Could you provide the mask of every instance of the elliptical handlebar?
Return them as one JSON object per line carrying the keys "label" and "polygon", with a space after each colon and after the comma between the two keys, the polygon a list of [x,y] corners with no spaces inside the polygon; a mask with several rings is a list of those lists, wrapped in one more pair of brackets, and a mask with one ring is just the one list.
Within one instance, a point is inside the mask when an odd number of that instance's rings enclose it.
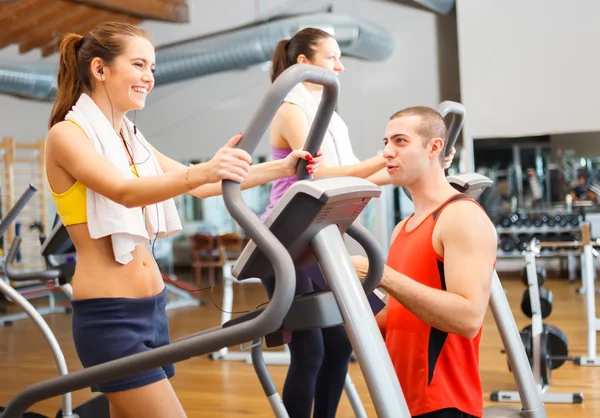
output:
{"label": "elliptical handlebar", "polygon": [[383,274],[385,263],[385,259],[377,241],[375,238],[366,228],[359,224],[354,223],[347,229],[346,233],[360,244],[366,252],[368,260],[368,271],[361,283],[364,290],[367,295],[373,292],[379,285]]}
{"label": "elliptical handlebar", "polygon": [[[21,236],[16,236],[12,243],[5,260],[4,269],[6,276],[12,281],[20,281],[37,280],[41,281],[54,279],[61,275],[59,271],[54,269],[36,272],[27,272],[23,273],[14,271],[12,264],[16,258],[17,252],[22,240]],[[0,223],[0,236],[5,234],[9,227],[16,219],[18,215],[37,191],[37,189],[33,184],[29,184],[25,191]]]}
{"label": "elliptical handlebar", "polygon": [[464,124],[464,120],[466,111],[465,107],[460,103],[448,100],[440,103],[437,109],[438,113],[444,118],[451,113],[452,117],[451,121],[447,130],[448,141],[446,148],[445,156],[447,156],[456,142]]}
{"label": "elliptical handlebar", "polygon": [[[259,106],[238,144],[238,148],[242,149],[252,154],[281,104],[291,89],[300,82],[306,81],[323,85],[324,89],[323,96],[308,135],[304,149],[312,153],[319,149],[334,111],[339,90],[339,80],[333,71],[307,64],[296,64],[286,70],[276,79]],[[273,296],[262,317],[269,324],[281,324],[292,303],[296,284],[294,263],[288,251],[247,205],[242,197],[240,183],[225,179],[222,183],[223,200],[230,214],[245,231],[269,260],[273,268],[276,284]],[[306,167],[306,160],[300,160],[296,173],[299,179],[307,178]]]}
{"label": "elliptical handlebar", "polygon": [[10,209],[6,215],[0,222],[0,236],[4,235],[10,226],[16,219],[18,215],[23,209],[28,202],[33,196],[37,192],[37,188],[33,184],[29,184],[28,186],[21,196],[17,201],[14,206]]}

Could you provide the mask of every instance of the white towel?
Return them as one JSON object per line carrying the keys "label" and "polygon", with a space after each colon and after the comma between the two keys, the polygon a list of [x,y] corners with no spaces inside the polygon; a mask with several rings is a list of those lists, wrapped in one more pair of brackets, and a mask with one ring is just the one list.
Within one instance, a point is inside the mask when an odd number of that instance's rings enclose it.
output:
{"label": "white towel", "polygon": [[[145,241],[169,237],[180,232],[182,228],[176,206],[173,199],[145,207],[145,218],[140,207],[128,208],[101,195],[88,188],[86,197],[88,226],[91,238],[96,239],[111,236],[115,260],[122,264],[126,264],[133,259],[131,253],[137,245]],[[130,168],[128,158],[120,137],[115,131],[110,122],[90,97],[84,92],[64,119],[70,120],[82,128],[96,151],[116,166],[126,178],[136,177]],[[125,140],[133,151],[134,160],[139,177],[161,174],[162,170],[157,161],[148,143],[138,129],[134,137],[133,124],[125,117],[122,132]]]}
{"label": "white towel", "polygon": [[[334,111],[326,134],[321,147],[325,163],[330,166],[343,166],[356,164],[361,161],[354,155],[347,126],[338,113]],[[309,123],[312,124],[322,97],[322,90],[310,92],[302,83],[299,83],[289,92],[284,101],[297,105],[306,115]]]}

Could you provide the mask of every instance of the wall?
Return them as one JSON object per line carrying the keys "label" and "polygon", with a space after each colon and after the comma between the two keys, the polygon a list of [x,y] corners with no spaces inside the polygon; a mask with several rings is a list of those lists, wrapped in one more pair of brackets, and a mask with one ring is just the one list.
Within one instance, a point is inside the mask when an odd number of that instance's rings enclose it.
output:
{"label": "wall", "polygon": [[600,125],[597,110],[600,106],[600,96],[595,93],[600,87],[597,69],[600,63],[597,54],[593,53],[597,48],[597,17],[600,13],[600,3],[594,0],[582,0],[575,2],[560,0],[530,0],[525,2],[517,0],[485,1],[458,0],[457,7],[461,95],[469,114],[465,127],[471,137],[510,137],[573,132],[599,131]]}

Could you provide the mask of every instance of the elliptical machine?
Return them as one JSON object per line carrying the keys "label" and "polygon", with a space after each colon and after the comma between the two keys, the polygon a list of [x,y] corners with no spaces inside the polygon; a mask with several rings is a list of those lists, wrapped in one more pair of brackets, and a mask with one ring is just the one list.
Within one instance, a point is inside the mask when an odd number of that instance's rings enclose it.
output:
{"label": "elliptical machine", "polygon": [[[223,180],[223,195],[227,209],[252,240],[247,246],[244,275],[249,277],[266,270],[273,272],[260,280],[272,280],[275,291],[268,305],[216,327],[193,334],[156,349],[109,362],[32,385],[12,400],[1,418],[19,418],[28,407],[38,401],[170,363],[213,352],[227,346],[236,345],[277,334],[285,336],[284,331],[319,325],[322,318],[329,318],[332,325],[342,324],[346,327],[378,416],[382,417],[409,418],[410,414],[381,335],[365,295],[379,285],[385,261],[381,252],[369,247],[366,243],[376,241],[366,229],[352,224],[371,199],[380,195],[381,190],[371,182],[353,177],[337,177],[297,182],[288,190],[271,214],[269,223],[263,224],[243,201],[239,183]],[[252,153],[285,96],[298,82],[307,81],[324,85],[324,93],[304,149],[313,153],[319,148],[335,106],[339,85],[334,72],[304,64],[298,64],[289,68],[272,84],[238,146]],[[523,417],[546,417],[514,320],[496,274],[492,294],[492,307],[515,374],[523,402]],[[295,264],[300,267],[319,263],[331,290],[295,297]],[[342,238],[346,233],[365,243],[369,262],[369,270],[363,282],[359,281]],[[296,229],[296,236],[282,234],[290,224],[281,221],[288,217],[304,224],[305,230]],[[304,174],[306,161],[299,163],[299,173]],[[277,396],[270,401],[277,407]]]}
{"label": "elliptical machine", "polygon": [[[410,415],[382,338],[365,295],[346,250],[342,238],[343,232],[334,223],[316,232],[318,262],[326,271],[326,279],[331,283],[330,276],[343,277],[345,282],[342,292],[333,296],[333,291],[323,292],[320,296],[312,298],[294,297],[295,285],[295,272],[294,261],[289,250],[307,248],[307,242],[299,241],[288,246],[278,240],[243,201],[240,184],[232,181],[223,181],[223,196],[227,209],[260,250],[260,258],[272,265],[274,293],[268,305],[241,319],[237,318],[225,324],[193,334],[170,344],[147,352],[130,356],[34,384],[15,397],[8,406],[1,418],[19,418],[29,406],[41,400],[133,374],[154,367],[210,353],[225,347],[253,341],[280,330],[290,311],[301,309],[308,313],[317,311],[322,307],[334,310],[340,300],[339,317],[349,330],[359,362],[365,373],[368,388],[379,416],[408,418]],[[281,103],[290,90],[299,82],[307,81],[324,85],[324,93],[307,140],[306,149],[319,148],[334,110],[339,87],[338,77],[331,71],[308,65],[298,64],[286,70],[270,87],[238,146],[252,153]],[[379,195],[380,189],[368,181],[348,177],[321,181],[318,186],[329,190],[333,199],[349,199],[356,203],[346,206],[342,212],[332,210],[329,217],[338,218],[342,226],[349,227],[369,200]],[[369,260],[374,270],[370,272],[369,286],[377,287],[383,267],[383,256],[378,258]],[[299,193],[292,201],[305,200],[305,194]],[[305,161],[298,170],[305,169]]]}
{"label": "elliptical machine", "polygon": [[[362,283],[364,293],[368,294],[374,290],[381,277],[382,271],[371,269],[373,260],[381,260],[383,256],[376,240],[369,231],[358,224],[345,225],[338,219],[332,219],[331,212],[342,213],[342,206],[349,205],[360,212],[367,203],[347,202],[331,191],[335,182],[348,181],[347,178],[326,178],[304,183],[303,179],[309,177],[301,168],[296,172],[299,179],[278,202],[264,223],[289,250],[298,266],[308,267],[318,260],[323,268],[318,238],[314,231],[331,226],[343,230],[363,247],[369,259],[369,271]],[[492,406],[485,408],[483,417],[546,417],[546,413],[536,388],[532,373],[509,305],[497,275],[494,271],[490,305],[503,341],[506,346],[510,363],[514,365],[515,378],[522,398],[522,407]],[[339,325],[339,309],[328,309],[329,305],[325,304],[319,308],[308,311],[304,309],[290,310],[280,330],[276,333],[264,336],[268,348],[289,342],[291,331]],[[241,281],[258,277],[265,282],[271,274],[270,267],[254,243],[250,241],[232,269],[233,276]],[[276,418],[289,418],[288,413],[282,403],[263,358],[261,339],[252,342],[252,363]],[[448,177],[448,181],[459,191],[476,200],[493,183],[487,177],[474,173]],[[460,103],[445,101],[439,105],[438,110],[442,116],[453,115],[448,131],[448,151],[454,146],[463,124],[465,109]],[[345,279],[336,277],[336,271],[323,270],[328,284],[336,297],[349,285],[348,277],[352,277],[354,272],[346,272],[344,267]],[[339,259],[345,259],[346,249],[335,246],[335,252],[344,255]],[[298,299],[318,297],[321,291],[296,298]],[[353,346],[361,343],[347,330]],[[366,380],[372,370],[362,368]],[[316,152],[317,148],[307,146],[307,152]],[[364,180],[353,178],[357,186]]]}

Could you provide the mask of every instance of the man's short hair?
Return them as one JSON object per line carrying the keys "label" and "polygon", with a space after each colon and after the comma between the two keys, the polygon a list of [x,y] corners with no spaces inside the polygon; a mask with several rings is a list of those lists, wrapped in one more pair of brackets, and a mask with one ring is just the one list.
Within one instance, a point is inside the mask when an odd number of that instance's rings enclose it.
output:
{"label": "man's short hair", "polygon": [[417,132],[423,139],[423,145],[426,145],[430,139],[438,137],[442,139],[444,143],[443,149],[440,155],[440,162],[443,162],[445,157],[447,141],[447,128],[444,120],[440,113],[430,107],[424,106],[415,106],[406,108],[395,113],[389,118],[391,120],[405,116],[419,116],[421,121],[420,125]]}

